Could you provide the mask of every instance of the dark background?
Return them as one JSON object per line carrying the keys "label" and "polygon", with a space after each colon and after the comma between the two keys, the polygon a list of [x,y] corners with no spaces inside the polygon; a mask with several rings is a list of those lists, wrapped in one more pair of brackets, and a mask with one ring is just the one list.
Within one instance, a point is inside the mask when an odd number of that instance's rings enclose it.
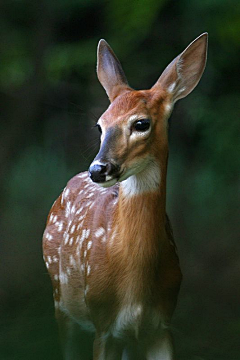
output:
{"label": "dark background", "polygon": [[55,322],[50,281],[42,259],[41,239],[50,206],[62,190],[70,177],[87,168],[97,151],[99,142],[97,130],[92,126],[108,104],[108,99],[95,74],[97,42],[104,37],[111,45],[121,61],[131,86],[140,89],[151,87],[169,62],[185,48],[192,40],[205,31],[209,32],[209,53],[207,67],[200,83],[193,93],[177,104],[170,120],[170,153],[168,179],[168,212],[172,222],[184,276],[178,304],[173,321],[178,360],[240,360],[240,261],[239,222],[240,114],[239,62],[240,56],[240,0],[110,0],[37,0],[1,0],[0,7],[0,185],[1,193],[0,226],[0,360],[26,359],[60,359],[57,331]]}

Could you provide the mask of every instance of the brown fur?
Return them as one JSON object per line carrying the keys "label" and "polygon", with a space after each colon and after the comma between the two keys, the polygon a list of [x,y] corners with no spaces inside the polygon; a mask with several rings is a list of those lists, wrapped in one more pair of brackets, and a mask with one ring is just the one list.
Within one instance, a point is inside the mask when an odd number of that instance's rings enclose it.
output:
{"label": "brown fur", "polygon": [[[99,78],[106,90],[112,102],[99,121],[103,130],[102,143],[108,155],[123,171],[134,168],[145,159],[153,159],[155,168],[160,171],[160,183],[145,191],[127,196],[121,183],[105,189],[91,182],[86,172],[72,178],[51,209],[43,239],[44,258],[53,283],[56,313],[65,337],[70,328],[75,324],[86,330],[95,331],[95,339],[93,347],[94,360],[122,359],[123,353],[126,359],[160,359],[173,360],[173,351],[169,326],[176,303],[181,280],[181,273],[170,224],[165,212],[166,202],[166,182],[168,151],[167,122],[174,96],[181,96],[167,91],[164,84],[170,84],[165,70],[163,86],[159,80],[151,90],[135,91],[129,88],[119,62],[106,43],[99,44],[99,62],[98,66]],[[134,115],[151,120],[151,131],[132,137],[129,119]],[[200,57],[203,40],[200,36],[200,45],[187,48],[183,54],[187,64],[191,62],[191,56],[196,62],[195,49],[199,58],[199,73],[195,82],[199,80],[203,69],[204,56]],[[171,64],[169,78],[176,80],[178,73],[170,73],[176,71],[181,53],[175,63]],[[108,72],[113,61],[115,67]],[[191,77],[190,88],[194,84]],[[108,137],[104,136],[110,128]],[[83,354],[78,358],[85,359]],[[113,134],[111,140],[109,134]]]}

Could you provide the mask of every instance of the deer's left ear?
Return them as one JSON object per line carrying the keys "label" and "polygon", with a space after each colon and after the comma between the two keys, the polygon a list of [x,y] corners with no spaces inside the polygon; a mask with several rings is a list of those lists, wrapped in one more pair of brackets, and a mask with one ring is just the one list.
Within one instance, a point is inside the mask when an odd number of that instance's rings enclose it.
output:
{"label": "deer's left ear", "polygon": [[166,90],[170,94],[172,95],[172,101],[173,103],[182,98],[188,95],[196,86],[200,80],[206,65],[207,53],[208,33],[204,33],[197,38],[179,55],[169,64],[160,77],[152,89],[156,90],[159,88]]}
{"label": "deer's left ear", "polygon": [[127,80],[123,71],[120,63],[113,51],[106,41],[102,39],[99,41],[97,53],[97,72],[98,78],[100,82],[104,88],[111,102],[120,94],[127,90],[131,90],[128,84]]}

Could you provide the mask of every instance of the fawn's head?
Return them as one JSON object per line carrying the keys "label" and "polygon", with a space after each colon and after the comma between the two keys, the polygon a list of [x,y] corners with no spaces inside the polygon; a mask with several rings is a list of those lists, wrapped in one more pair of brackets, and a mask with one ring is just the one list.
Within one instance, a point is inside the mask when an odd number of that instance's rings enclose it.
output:
{"label": "fawn's head", "polygon": [[101,146],[99,152],[89,168],[89,174],[92,180],[105,187],[113,186],[118,181],[126,180],[129,176],[138,174],[148,166],[155,163],[159,165],[166,163],[168,150],[167,127],[167,120],[170,115],[176,101],[188,95],[198,83],[205,68],[207,51],[207,33],[204,33],[195,40],[179,55],[168,65],[152,89],[136,91],[130,88],[120,63],[110,47],[104,40],[100,40],[98,47],[97,75],[110,100],[111,104],[98,121],[97,125],[101,133]]}

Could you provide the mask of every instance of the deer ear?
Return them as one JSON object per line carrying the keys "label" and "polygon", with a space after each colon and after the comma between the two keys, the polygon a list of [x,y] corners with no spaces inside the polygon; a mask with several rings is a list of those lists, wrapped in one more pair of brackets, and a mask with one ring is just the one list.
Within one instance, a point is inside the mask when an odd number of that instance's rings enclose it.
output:
{"label": "deer ear", "polygon": [[179,55],[169,64],[153,87],[156,91],[159,87],[165,90],[172,95],[172,99],[173,103],[182,98],[188,95],[196,86],[200,80],[206,65],[207,53],[208,33],[204,33],[197,38]]}
{"label": "deer ear", "polygon": [[99,41],[97,53],[97,72],[98,78],[100,82],[104,88],[111,102],[118,96],[123,92],[127,90],[131,90],[128,84],[127,80],[123,71],[120,63],[113,51],[106,41],[102,39]]}

